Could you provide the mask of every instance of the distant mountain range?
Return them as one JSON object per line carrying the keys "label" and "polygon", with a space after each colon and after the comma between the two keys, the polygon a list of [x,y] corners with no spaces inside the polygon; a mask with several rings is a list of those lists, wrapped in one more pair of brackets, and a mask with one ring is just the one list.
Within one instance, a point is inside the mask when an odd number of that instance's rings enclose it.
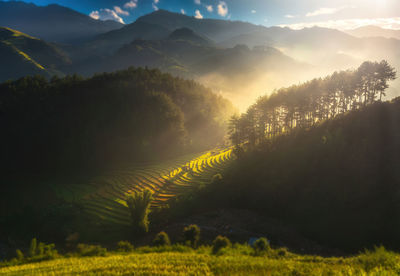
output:
{"label": "distant mountain range", "polygon": [[37,6],[31,3],[27,3],[20,1],[0,1],[0,26],[7,27],[14,29],[38,38],[52,42],[67,43],[75,43],[83,41],[102,33],[121,28],[123,24],[113,21],[103,21],[97,20],[68,8],[54,4],[46,6]]}
{"label": "distant mountain range", "polygon": [[[0,2],[0,24],[28,34],[21,36],[28,41],[28,35],[38,37],[43,49],[51,49],[47,55],[53,58],[53,62],[48,63],[41,47],[28,45],[21,51],[32,57],[30,63],[20,55],[15,54],[15,49],[3,42],[0,54],[8,58],[9,71],[0,75],[0,81],[38,72],[45,75],[78,73],[88,76],[98,72],[113,71],[131,66],[157,68],[178,76],[195,79],[212,88],[230,96],[233,101],[239,104],[251,103],[258,96],[274,89],[316,77],[329,75],[332,71],[358,67],[364,60],[376,60],[387,59],[395,68],[400,68],[400,40],[385,38],[397,34],[380,28],[367,28],[347,33],[336,30],[316,27],[297,30],[287,28],[258,26],[245,22],[209,19],[200,20],[193,17],[161,10],[141,17],[131,24],[123,25],[118,23],[95,20],[87,16],[57,5],[40,7],[22,2]],[[400,81],[397,80],[389,92],[390,96],[399,95]],[[45,72],[35,65],[33,61],[45,68]],[[8,5],[8,14],[3,8]],[[45,41],[56,41],[59,43],[49,43]],[[39,58],[37,51],[43,53]]]}
{"label": "distant mountain range", "polygon": [[391,38],[400,39],[400,30],[397,30],[385,29],[375,26],[364,26],[366,27],[361,27],[356,29],[347,31],[348,34],[358,37],[362,38],[363,37],[378,37]]}

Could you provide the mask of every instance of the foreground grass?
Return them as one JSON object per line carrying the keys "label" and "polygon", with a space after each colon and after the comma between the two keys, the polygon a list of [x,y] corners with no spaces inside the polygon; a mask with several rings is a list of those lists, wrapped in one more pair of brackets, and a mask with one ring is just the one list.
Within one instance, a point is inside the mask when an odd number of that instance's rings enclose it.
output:
{"label": "foreground grass", "polygon": [[400,275],[399,255],[379,248],[372,252],[368,252],[351,258],[325,258],[314,256],[301,256],[288,253],[283,256],[277,251],[261,256],[252,256],[247,247],[240,246],[235,248],[223,251],[220,255],[212,255],[210,248],[202,248],[196,251],[187,249],[183,252],[175,252],[160,250],[137,250],[131,253],[111,253],[104,257],[75,257],[63,258],[35,263],[4,267],[0,269],[0,275]]}

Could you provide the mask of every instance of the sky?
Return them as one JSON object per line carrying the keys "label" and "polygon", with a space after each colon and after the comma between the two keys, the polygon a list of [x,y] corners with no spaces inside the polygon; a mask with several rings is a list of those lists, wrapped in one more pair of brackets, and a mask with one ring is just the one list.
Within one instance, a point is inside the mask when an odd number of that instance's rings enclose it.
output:
{"label": "sky", "polygon": [[206,18],[213,18],[245,21],[260,25],[271,26],[279,25],[299,29],[305,27],[318,26],[342,29],[351,29],[367,25],[375,25],[390,29],[400,29],[400,0],[57,0],[29,0],[38,5],[45,5],[55,3],[66,6],[99,20],[111,19],[126,24],[131,23],[141,16],[158,9],[163,9],[196,17],[200,20]]}

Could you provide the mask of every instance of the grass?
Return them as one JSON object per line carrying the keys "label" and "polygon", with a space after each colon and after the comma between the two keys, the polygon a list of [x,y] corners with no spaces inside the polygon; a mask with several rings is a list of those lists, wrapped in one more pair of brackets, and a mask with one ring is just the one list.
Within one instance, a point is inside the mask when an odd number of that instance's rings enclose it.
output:
{"label": "grass", "polygon": [[127,196],[133,192],[148,189],[153,192],[153,200],[151,205],[151,209],[164,207],[168,205],[168,200],[186,193],[192,189],[209,184],[214,175],[221,172],[233,159],[232,148],[224,148],[198,154],[185,156],[159,164],[152,164],[141,166],[132,166],[121,170],[110,172],[98,177],[86,185],[71,185],[57,186],[55,191],[58,196],[68,201],[80,203],[84,207],[84,211],[90,218],[95,220],[100,225],[125,226],[131,226],[131,221],[130,214],[126,202]]}
{"label": "grass", "polygon": [[196,250],[182,245],[177,245],[166,247],[149,247],[139,248],[131,253],[109,253],[104,257],[64,257],[54,260],[11,266],[0,268],[0,275],[118,275],[400,275],[400,258],[398,254],[387,251],[383,248],[377,248],[373,251],[368,251],[357,256],[345,258],[339,257],[324,258],[317,256],[303,256],[290,253],[280,254],[280,249],[270,250],[265,256],[254,256],[252,248],[247,245],[236,244],[231,248],[224,249],[217,255],[211,254],[211,246],[203,246]]}

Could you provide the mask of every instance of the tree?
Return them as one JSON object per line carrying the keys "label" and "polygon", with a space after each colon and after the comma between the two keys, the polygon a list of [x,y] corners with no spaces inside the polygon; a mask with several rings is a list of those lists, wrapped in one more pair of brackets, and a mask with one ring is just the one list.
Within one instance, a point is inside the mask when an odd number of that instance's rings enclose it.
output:
{"label": "tree", "polygon": [[184,238],[184,240],[190,244],[193,248],[196,248],[199,240],[200,238],[200,229],[197,225],[193,225],[193,224],[184,228],[183,232]]}
{"label": "tree", "polygon": [[254,242],[253,246],[256,255],[260,255],[265,252],[269,249],[269,243],[267,239],[263,237],[258,239]]}
{"label": "tree", "polygon": [[217,236],[213,242],[212,253],[215,254],[219,253],[221,249],[232,246],[230,240],[226,237],[220,235],[218,236]]}
{"label": "tree", "polygon": [[153,241],[153,245],[156,246],[167,246],[171,245],[171,243],[168,234],[163,231],[159,233],[155,236],[155,237]]}
{"label": "tree", "polygon": [[138,234],[147,233],[149,224],[148,217],[150,210],[150,206],[153,199],[151,190],[147,190],[141,191],[137,191],[133,193],[127,198],[127,202],[131,215],[134,232]]}

